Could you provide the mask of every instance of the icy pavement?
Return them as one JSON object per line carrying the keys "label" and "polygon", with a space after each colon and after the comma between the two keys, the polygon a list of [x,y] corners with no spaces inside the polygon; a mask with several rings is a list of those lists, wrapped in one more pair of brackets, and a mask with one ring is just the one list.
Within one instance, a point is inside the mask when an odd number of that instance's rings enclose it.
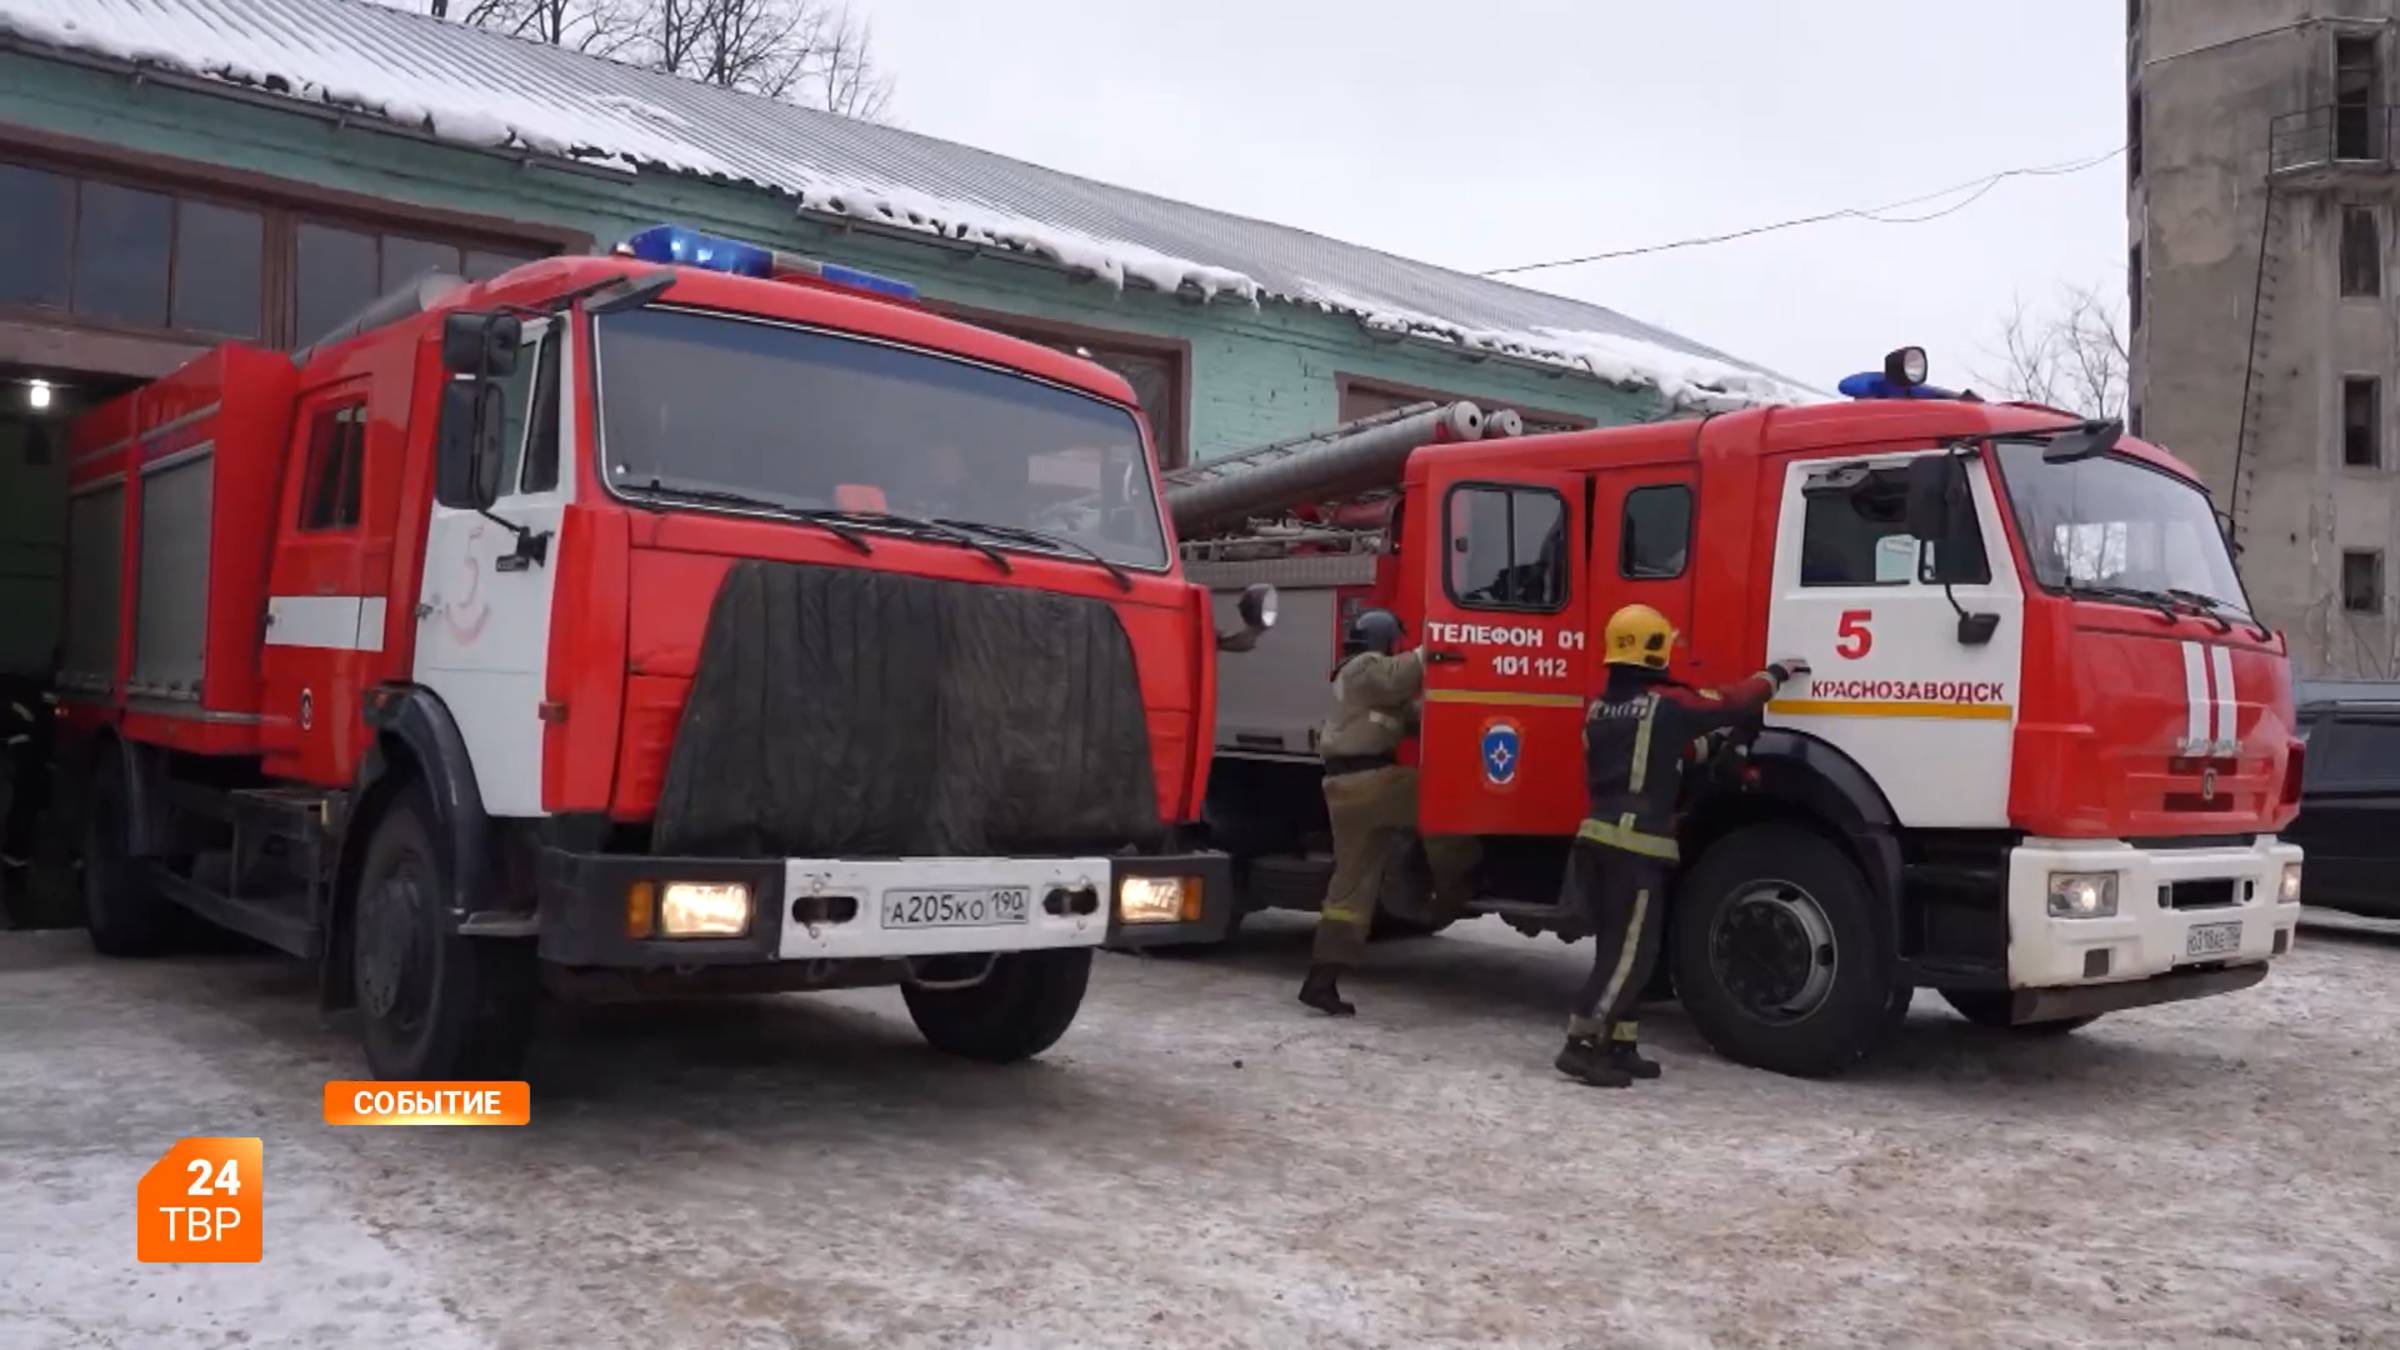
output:
{"label": "icy pavement", "polygon": [[[1353,1022],[1315,1019],[1288,1000],[1305,955],[1305,921],[1260,920],[1231,953],[1205,960],[1103,957],[1081,1022],[1044,1061],[1002,1070],[944,1061],[922,1047],[891,992],[562,1010],[547,1027],[529,1130],[329,1130],[317,1120],[322,1081],[362,1071],[353,1042],[315,1014],[303,970],[265,957],[99,962],[78,933],[0,934],[0,1346],[598,1346],[1005,1345],[2390,1344],[2400,1332],[2398,936],[2313,929],[2265,986],[2223,1000],[2116,1015],[2064,1041],[2026,1042],[1966,1026],[1927,995],[1889,1056],[1838,1083],[1785,1080],[1713,1060],[1671,1009],[1650,1016],[1666,1080],[1625,1093],[1601,1093],[1556,1080],[1546,1063],[1584,952],[1478,925],[1378,950]],[[134,1179],[178,1135],[264,1136],[267,1258],[260,1266],[140,1267],[131,1260]]]}

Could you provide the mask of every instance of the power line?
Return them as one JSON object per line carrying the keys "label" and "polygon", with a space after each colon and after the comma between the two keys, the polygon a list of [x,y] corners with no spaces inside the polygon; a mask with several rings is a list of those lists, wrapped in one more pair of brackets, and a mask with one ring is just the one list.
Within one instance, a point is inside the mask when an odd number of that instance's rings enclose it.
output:
{"label": "power line", "polygon": [[[1723,243],[1789,229],[1845,219],[1857,219],[1879,224],[1908,225],[1930,222],[1961,211],[2010,178],[2066,175],[2086,171],[2121,155],[2127,147],[2122,145],[2103,154],[2085,159],[2046,165],[2012,168],[1913,197],[1864,208],[1846,208],[1715,234],[1554,260],[1490,269],[1477,275],[1493,277]],[[1887,213],[1963,193],[1970,193],[1964,199],[1933,211],[1913,216],[1892,216]]]}

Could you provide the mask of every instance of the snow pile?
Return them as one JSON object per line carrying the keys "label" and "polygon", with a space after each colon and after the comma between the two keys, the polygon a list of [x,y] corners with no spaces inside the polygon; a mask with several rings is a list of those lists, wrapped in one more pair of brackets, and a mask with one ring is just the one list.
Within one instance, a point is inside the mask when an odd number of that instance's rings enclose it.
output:
{"label": "snow pile", "polygon": [[1624,334],[1543,327],[1509,331],[1468,326],[1379,299],[1313,283],[1293,299],[1328,312],[1353,315],[1370,331],[1450,342],[1460,347],[1577,368],[1611,384],[1655,388],[1675,407],[1707,411],[1726,411],[1765,404],[1795,404],[1822,401],[1821,394],[1754,369]]}

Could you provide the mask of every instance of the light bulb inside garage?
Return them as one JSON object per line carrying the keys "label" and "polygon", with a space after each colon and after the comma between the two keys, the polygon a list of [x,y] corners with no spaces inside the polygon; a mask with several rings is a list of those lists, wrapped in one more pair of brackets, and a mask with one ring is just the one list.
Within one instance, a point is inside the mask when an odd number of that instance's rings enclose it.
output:
{"label": "light bulb inside garage", "polygon": [[30,382],[27,395],[29,407],[35,410],[44,410],[51,406],[52,398],[52,388],[47,381],[37,379]]}

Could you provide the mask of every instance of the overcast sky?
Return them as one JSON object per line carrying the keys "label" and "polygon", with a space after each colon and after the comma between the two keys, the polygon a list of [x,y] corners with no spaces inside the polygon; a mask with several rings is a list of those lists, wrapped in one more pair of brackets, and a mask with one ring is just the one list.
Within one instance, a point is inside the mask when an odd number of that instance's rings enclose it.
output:
{"label": "overcast sky", "polygon": [[[2091,158],[2124,141],[2124,5],[2118,0],[2017,0],[2013,3],[1713,0],[1704,5],[1585,0],[1212,0],[1205,5],[1089,0],[854,0],[898,85],[892,119],[906,127],[1083,175],[1287,224],[1467,271],[1645,244],[1913,196],[2006,168]],[[1909,227],[1842,221],[1716,246],[1526,274],[1515,282],[1598,302],[1826,388],[1904,342],[1928,346],[1937,381],[1996,366],[1985,356],[2016,296],[2044,304],[2066,283],[2122,294],[2125,276],[2124,166],[2121,157],[2077,175],[2006,182],[1953,217]]]}

